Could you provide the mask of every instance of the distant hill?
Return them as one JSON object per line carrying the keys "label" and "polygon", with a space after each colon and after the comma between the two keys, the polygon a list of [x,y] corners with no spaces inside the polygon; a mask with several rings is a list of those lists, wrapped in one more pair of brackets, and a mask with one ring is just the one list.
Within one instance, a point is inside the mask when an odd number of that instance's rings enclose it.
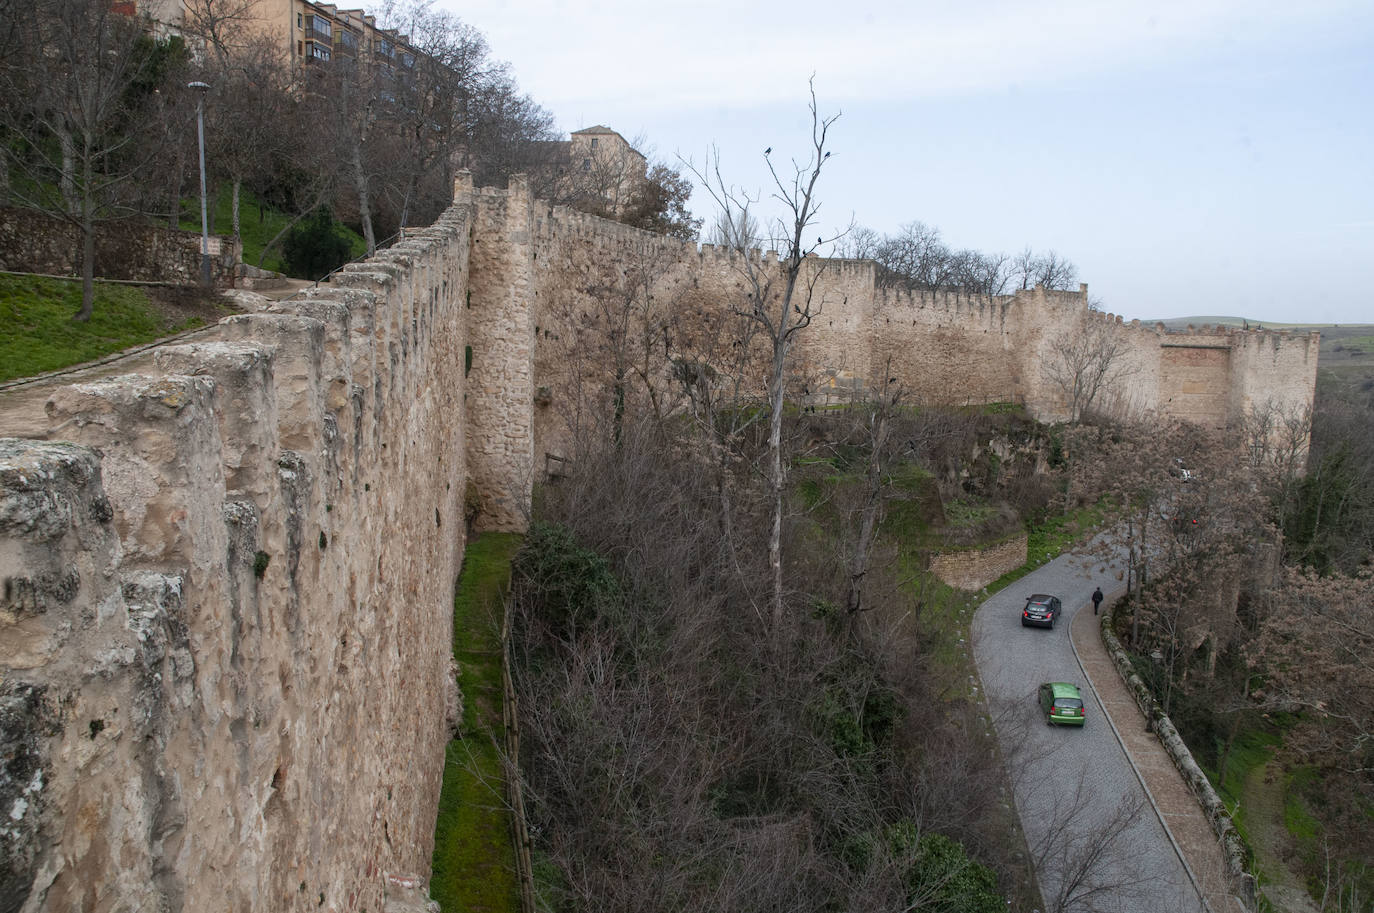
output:
{"label": "distant hill", "polygon": [[1312,328],[1319,328],[1319,325],[1277,323],[1253,320],[1244,317],[1226,316],[1190,316],[1175,318],[1142,320],[1142,324],[1152,326],[1157,323],[1162,323],[1171,330],[1185,329],[1190,324],[1196,327],[1220,325],[1227,326],[1277,329]]}

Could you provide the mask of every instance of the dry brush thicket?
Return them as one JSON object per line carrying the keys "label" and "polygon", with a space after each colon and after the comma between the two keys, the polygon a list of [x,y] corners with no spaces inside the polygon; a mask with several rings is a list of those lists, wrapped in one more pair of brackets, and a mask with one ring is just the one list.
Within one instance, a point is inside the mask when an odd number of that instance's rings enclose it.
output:
{"label": "dry brush thicket", "polygon": [[[725,483],[736,490],[729,533],[722,526],[717,465],[680,425],[636,422],[624,426],[619,442],[589,453],[544,495],[537,524],[516,568],[517,686],[521,691],[527,804],[538,849],[548,864],[543,886],[554,909],[903,910],[978,885],[964,910],[1006,909],[998,893],[1018,895],[1020,874],[996,803],[1002,776],[975,706],[950,693],[949,683],[932,677],[910,599],[889,580],[871,583],[863,613],[845,612],[846,579],[833,562],[807,556],[794,524],[789,527],[785,628],[773,629],[767,547],[769,512],[764,480],[747,466],[767,447],[757,438],[744,448],[741,470]],[[955,839],[1002,880],[961,853],[936,853],[935,834]]]}
{"label": "dry brush thicket", "polygon": [[1348,392],[1327,392],[1312,411],[1297,413],[1259,407],[1241,427],[1214,433],[1183,425],[1079,426],[1068,435],[1075,498],[1106,497],[1121,510],[1121,523],[1100,542],[1104,550],[1124,549],[1128,557],[1128,597],[1117,613],[1119,632],[1145,678],[1199,760],[1226,789],[1244,790],[1244,784],[1227,781],[1237,747],[1263,738],[1275,743],[1274,756],[1292,777],[1287,800],[1301,824],[1288,864],[1305,875],[1324,910],[1356,910],[1371,888],[1368,817],[1374,810],[1374,664],[1368,660],[1374,637],[1368,606],[1374,521],[1374,457],[1369,429],[1374,426],[1374,403]]}

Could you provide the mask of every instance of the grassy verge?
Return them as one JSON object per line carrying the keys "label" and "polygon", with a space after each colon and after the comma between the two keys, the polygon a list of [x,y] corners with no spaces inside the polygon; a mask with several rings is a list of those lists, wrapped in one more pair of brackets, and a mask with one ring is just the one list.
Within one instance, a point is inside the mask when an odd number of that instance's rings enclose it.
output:
{"label": "grassy verge", "polygon": [[200,317],[169,318],[155,306],[146,290],[137,287],[97,283],[92,318],[85,323],[71,320],[81,305],[81,282],[0,274],[0,381],[36,375],[92,360],[204,324]]}
{"label": "grassy verge", "polygon": [[1056,514],[1049,517],[1041,524],[1031,528],[1028,533],[1028,563],[1005,574],[986,588],[987,595],[994,594],[1067,551],[1102,523],[1106,511],[1101,505],[1090,505],[1066,514]]}
{"label": "grassy verge", "polygon": [[506,805],[500,745],[504,734],[501,709],[502,691],[500,630],[503,600],[510,581],[510,564],[522,541],[518,535],[488,533],[469,542],[455,597],[454,620],[454,648],[464,700],[463,735],[448,745],[436,830],[431,895],[446,910],[519,911],[519,897],[509,815]]}
{"label": "grassy verge", "polygon": [[[289,223],[289,217],[263,204],[252,194],[245,190],[240,194],[240,227],[243,262],[276,272],[286,273],[279,245],[262,257],[267,244]],[[211,200],[215,210],[211,213],[211,230],[215,235],[232,236],[232,192],[226,185]],[[183,201],[183,211],[179,224],[183,230],[200,231],[200,215],[198,199]],[[362,237],[350,229],[342,227],[352,244],[350,259],[362,258],[366,251],[366,244]]]}
{"label": "grassy verge", "polygon": [[1227,759],[1224,785],[1217,787],[1220,771],[1204,766],[1204,771],[1226,805],[1232,812],[1233,821],[1243,838],[1250,844],[1247,816],[1251,805],[1245,792],[1252,773],[1270,760],[1282,741],[1279,733],[1271,727],[1257,728],[1252,727],[1239,733]]}

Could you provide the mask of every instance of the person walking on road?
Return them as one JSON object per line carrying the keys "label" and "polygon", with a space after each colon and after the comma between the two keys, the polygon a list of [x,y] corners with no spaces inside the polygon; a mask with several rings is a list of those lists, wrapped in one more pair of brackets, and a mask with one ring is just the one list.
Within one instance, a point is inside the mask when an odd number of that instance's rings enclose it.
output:
{"label": "person walking on road", "polygon": [[1094,609],[1094,615],[1097,615],[1100,605],[1104,599],[1104,595],[1100,587],[1097,587],[1091,597]]}

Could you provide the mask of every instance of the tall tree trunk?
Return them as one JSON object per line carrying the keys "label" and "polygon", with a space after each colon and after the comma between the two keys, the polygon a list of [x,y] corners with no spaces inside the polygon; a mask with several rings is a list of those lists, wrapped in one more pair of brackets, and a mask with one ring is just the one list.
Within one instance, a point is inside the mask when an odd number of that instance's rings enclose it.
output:
{"label": "tall tree trunk", "polygon": [[65,126],[59,126],[56,131],[58,136],[61,159],[61,171],[59,179],[59,188],[68,212],[79,213],[82,202],[78,200],[75,185],[76,151],[74,142],[70,132]]}
{"label": "tall tree trunk", "polygon": [[168,185],[168,229],[173,230],[179,229],[180,215],[180,199],[183,183],[184,156],[183,145],[179,142],[176,146],[176,156],[173,172],[174,180]]}
{"label": "tall tree trunk", "polygon": [[93,311],[94,288],[95,234],[93,203],[89,191],[83,196],[81,213],[82,259],[81,271],[82,281],[82,301],[80,309],[73,319],[80,322],[86,322],[91,318]]}
{"label": "tall tree trunk", "polygon": [[866,481],[865,500],[861,510],[859,535],[851,556],[846,609],[851,616],[858,613],[862,607],[863,585],[883,505],[882,460],[888,429],[888,402],[885,391],[873,417],[873,432],[869,441],[871,449]]}
{"label": "tall tree trunk", "polygon": [[231,201],[231,213],[232,235],[236,243],[241,240],[241,228],[240,211],[242,178],[236,175],[232,180]]}
{"label": "tall tree trunk", "polygon": [[613,398],[612,429],[613,444],[618,451],[623,443],[623,429],[626,406],[626,390],[625,373],[623,369],[617,369],[612,391]]}
{"label": "tall tree trunk", "polygon": [[364,167],[362,155],[361,138],[352,144],[351,155],[355,187],[358,197],[359,214],[362,225],[367,254],[370,256],[376,252],[376,242],[371,218],[367,176]]}
{"label": "tall tree trunk", "polygon": [[[772,520],[769,537],[769,563],[772,579],[771,619],[774,636],[781,636],[783,620],[783,583],[781,549],[781,535],[784,481],[781,445],[787,339],[784,330],[774,341],[773,371],[770,394],[769,459],[769,480],[772,509]],[[784,322],[787,315],[783,312]]]}

